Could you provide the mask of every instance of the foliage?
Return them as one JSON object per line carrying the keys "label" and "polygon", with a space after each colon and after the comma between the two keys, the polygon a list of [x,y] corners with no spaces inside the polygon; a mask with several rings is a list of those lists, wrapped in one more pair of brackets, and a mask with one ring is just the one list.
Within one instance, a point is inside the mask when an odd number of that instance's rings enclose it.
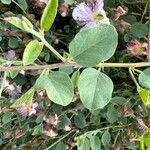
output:
{"label": "foliage", "polygon": [[[150,82],[150,32],[149,34],[150,26],[149,16],[150,10],[150,2],[146,0],[105,0],[104,5],[97,3],[102,0],[84,0],[19,0],[1,0],[0,5],[0,98],[0,149],[17,149],[22,150],[27,149],[50,150],[71,150],[76,149],[80,150],[123,149],[141,150],[150,149]],[[79,11],[84,14],[75,14]],[[71,17],[73,12],[76,17]]]}

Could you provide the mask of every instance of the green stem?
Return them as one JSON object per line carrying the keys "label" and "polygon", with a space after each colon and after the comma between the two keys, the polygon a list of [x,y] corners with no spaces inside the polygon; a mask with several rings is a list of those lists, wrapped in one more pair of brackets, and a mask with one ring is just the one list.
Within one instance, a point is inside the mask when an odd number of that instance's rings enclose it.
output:
{"label": "green stem", "polygon": [[58,58],[62,60],[62,62],[66,62],[65,58],[60,55],[50,44],[46,41],[43,35],[42,35],[38,32],[34,30],[33,29],[30,33],[34,35],[39,38],[44,45],[49,49],[52,51],[50,52],[53,52]]}
{"label": "green stem", "polygon": [[138,89],[140,88],[140,87],[137,81],[132,72],[133,68],[131,67],[130,66],[129,71],[130,75],[135,84]]}
{"label": "green stem", "polygon": [[[122,128],[130,126],[132,124],[127,124],[129,125],[123,125],[111,126],[105,127],[98,129],[90,131],[87,132],[82,135],[81,135],[78,137],[85,135],[95,133],[93,134],[98,134],[96,133],[100,132],[104,130],[107,130],[117,128],[121,128],[122,130]],[[78,139],[78,138],[79,137],[75,138]]]}
{"label": "green stem", "polygon": [[[83,67],[79,65],[74,62],[67,62],[63,63],[59,63],[47,65],[39,65],[23,66],[7,66],[9,67],[0,66],[0,72],[9,71],[13,71],[28,70],[36,70],[51,69],[55,69],[64,67],[73,66],[77,68],[81,68]],[[129,67],[135,68],[146,67],[150,67],[150,62],[140,62],[138,63],[100,63],[95,67],[98,67],[103,68],[101,67],[107,68],[105,67],[110,68],[131,68]]]}
{"label": "green stem", "polygon": [[133,70],[139,73],[142,73],[142,71],[138,69],[135,69]]}
{"label": "green stem", "polygon": [[1,85],[0,90],[0,99],[2,97],[2,93],[4,88],[4,86],[7,76],[7,71],[5,71],[4,74]]}
{"label": "green stem", "polygon": [[75,131],[73,130],[69,132],[61,138],[59,139],[47,148],[44,150],[48,150],[57,144],[61,141]]}

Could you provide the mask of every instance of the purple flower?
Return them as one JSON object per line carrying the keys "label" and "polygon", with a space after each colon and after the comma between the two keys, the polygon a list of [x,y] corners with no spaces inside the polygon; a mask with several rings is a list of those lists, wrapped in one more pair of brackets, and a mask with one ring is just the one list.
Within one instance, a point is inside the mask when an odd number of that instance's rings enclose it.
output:
{"label": "purple flower", "polygon": [[28,116],[30,116],[34,114],[36,114],[36,109],[35,109],[38,105],[37,101],[36,103],[32,103],[32,106],[30,107],[25,104],[23,104],[17,107],[16,109],[20,115],[24,117],[25,118]]}
{"label": "purple flower", "polygon": [[136,40],[133,40],[128,42],[126,48],[127,46],[127,51],[129,55],[134,56],[148,55],[147,54],[147,43],[142,43]]}
{"label": "purple flower", "polygon": [[72,15],[74,19],[75,20],[76,20],[79,25],[85,25],[85,27],[94,27],[95,25],[103,23],[104,24],[110,24],[109,20],[106,15],[106,13],[103,8],[104,4],[103,0],[88,0],[88,2],[84,2],[78,5],[73,11]]}

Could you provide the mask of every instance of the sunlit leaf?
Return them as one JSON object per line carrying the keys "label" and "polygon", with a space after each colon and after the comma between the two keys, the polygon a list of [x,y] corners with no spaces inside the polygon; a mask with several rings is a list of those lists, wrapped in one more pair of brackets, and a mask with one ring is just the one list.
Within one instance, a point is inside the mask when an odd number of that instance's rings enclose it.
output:
{"label": "sunlit leaf", "polygon": [[48,2],[44,10],[43,14],[41,18],[40,25],[41,29],[45,30],[43,31],[48,31],[52,25],[56,16],[57,12],[58,2],[58,0],[48,0]]}
{"label": "sunlit leaf", "polygon": [[38,40],[34,40],[30,42],[26,47],[23,54],[23,65],[27,65],[31,64],[37,59],[41,52],[43,48],[43,44],[37,41]]}
{"label": "sunlit leaf", "polygon": [[30,108],[32,106],[32,102],[35,90],[36,89],[32,88],[29,90],[18,99],[16,101],[12,106],[11,104],[11,108],[16,108],[20,106],[25,104],[26,106]]}

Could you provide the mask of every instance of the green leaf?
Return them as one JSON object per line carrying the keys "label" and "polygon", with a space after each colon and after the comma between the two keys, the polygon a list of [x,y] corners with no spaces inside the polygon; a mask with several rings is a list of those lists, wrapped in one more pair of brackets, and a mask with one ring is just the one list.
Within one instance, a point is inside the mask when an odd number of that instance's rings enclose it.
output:
{"label": "green leaf", "polygon": [[100,125],[101,117],[99,113],[95,113],[95,110],[94,112],[90,117],[90,122],[92,125],[99,126]]}
{"label": "green leaf", "polygon": [[143,72],[141,72],[138,78],[140,85],[146,88],[150,89],[150,68],[145,69]]}
{"label": "green leaf", "polygon": [[80,113],[77,115],[75,115],[74,120],[74,122],[76,126],[77,127],[82,129],[83,128],[86,126],[86,122],[84,114]]}
{"label": "green leaf", "polygon": [[2,3],[5,4],[9,5],[11,2],[11,0],[1,0]]}
{"label": "green leaf", "polygon": [[82,137],[78,138],[77,142],[77,146],[78,150],[90,150],[90,142],[88,138],[85,137],[87,136],[80,136]]}
{"label": "green leaf", "polygon": [[111,136],[109,132],[107,131],[105,131],[101,138],[101,141],[104,146],[104,147],[109,145],[110,144]]}
{"label": "green leaf", "polygon": [[22,30],[25,30],[23,29],[22,20],[20,18],[16,17],[8,17],[3,19],[13,25]]}
{"label": "green leaf", "polygon": [[36,119],[35,121],[37,124],[42,123],[44,119],[44,115],[42,114],[40,114]]}
{"label": "green leaf", "polygon": [[79,92],[80,96],[82,102],[85,107],[91,110],[95,110],[100,108],[104,108],[110,101],[112,96],[113,89],[113,85],[112,81],[108,76],[101,72],[100,72],[95,69],[91,68],[86,68],[81,74],[79,78],[78,85]]}
{"label": "green leaf", "polygon": [[35,125],[34,130],[32,134],[33,136],[37,135],[41,135],[43,129],[43,125],[41,124],[36,126]]}
{"label": "green leaf", "polygon": [[88,29],[85,29],[78,33],[72,41],[69,46],[69,50],[74,60],[79,64],[86,67],[91,67],[96,65],[101,62],[103,62],[107,60],[113,56],[115,52],[117,45],[117,38],[118,36],[115,28],[111,25],[101,24],[102,25],[97,25],[96,27]]}
{"label": "green leaf", "polygon": [[26,17],[22,16],[21,18],[15,17],[8,17],[4,19],[6,21],[20,29],[24,31],[29,32],[32,30],[33,30],[33,25],[32,24]]}
{"label": "green leaf", "polygon": [[125,105],[127,102],[129,100],[123,97],[116,96],[111,99],[111,103],[112,103],[116,105]]}
{"label": "green leaf", "polygon": [[35,90],[36,89],[32,88],[29,90],[18,99],[16,101],[12,106],[11,104],[11,108],[16,108],[22,105],[22,104],[26,104],[26,106],[30,108],[32,106],[32,102]]}
{"label": "green leaf", "polygon": [[150,90],[145,89],[141,88],[136,90],[138,91],[140,97],[142,100],[145,106],[150,107]]}
{"label": "green leaf", "polygon": [[91,136],[90,139],[90,144],[91,150],[100,150],[101,148],[101,143],[99,137],[95,136]]}
{"label": "green leaf", "polygon": [[8,42],[8,45],[9,47],[14,49],[19,47],[19,43],[18,39],[13,37],[14,38],[10,38]]}
{"label": "green leaf", "polygon": [[57,125],[56,124],[56,128],[60,130],[60,129],[64,129],[66,127],[64,126],[69,126],[71,123],[70,119],[66,116],[68,115],[63,114],[65,115],[61,115],[59,118],[59,121]]}
{"label": "green leaf", "polygon": [[63,142],[59,142],[54,149],[55,150],[66,150],[65,144]]}
{"label": "green leaf", "polygon": [[67,4],[72,5],[74,2],[74,0],[64,0]]}
{"label": "green leaf", "polygon": [[72,74],[71,79],[74,86],[75,87],[77,87],[78,81],[80,74],[80,72],[78,71],[76,71]]}
{"label": "green leaf", "polygon": [[64,106],[66,106],[71,103],[72,100],[74,95],[74,91],[72,83],[69,77],[66,73],[58,71],[56,72],[54,72],[49,75],[41,75],[37,80],[35,86],[36,88],[45,89],[50,100],[57,104]]}
{"label": "green leaf", "polygon": [[143,38],[147,36],[148,32],[148,26],[147,28],[146,24],[144,24],[136,22],[137,23],[135,23],[131,26],[130,33],[135,37],[139,38]]}
{"label": "green leaf", "polygon": [[44,10],[43,14],[41,18],[40,25],[41,29],[45,30],[43,31],[48,31],[51,27],[53,23],[57,13],[58,4],[58,0],[48,0],[48,2]]}
{"label": "green leaf", "polygon": [[60,71],[67,73],[69,76],[73,71],[73,67],[71,66],[66,66],[68,67],[63,67],[59,68],[59,72]]}
{"label": "green leaf", "polygon": [[143,139],[145,144],[149,150],[150,148],[150,132],[149,132],[145,135],[144,135]]}
{"label": "green leaf", "polygon": [[117,121],[119,116],[117,111],[113,105],[111,105],[108,107],[107,114],[107,120],[111,123],[113,123]]}
{"label": "green leaf", "polygon": [[36,40],[34,40],[30,42],[26,47],[23,54],[23,65],[27,65],[31,64],[37,59],[41,52],[43,48],[43,44],[42,44]]}
{"label": "green leaf", "polygon": [[3,124],[7,124],[7,123],[11,122],[11,120],[12,114],[9,112],[8,112],[4,114],[2,118],[2,120]]}
{"label": "green leaf", "polygon": [[26,0],[17,0],[17,1],[19,5],[23,11],[27,11],[26,10],[28,6]]}

